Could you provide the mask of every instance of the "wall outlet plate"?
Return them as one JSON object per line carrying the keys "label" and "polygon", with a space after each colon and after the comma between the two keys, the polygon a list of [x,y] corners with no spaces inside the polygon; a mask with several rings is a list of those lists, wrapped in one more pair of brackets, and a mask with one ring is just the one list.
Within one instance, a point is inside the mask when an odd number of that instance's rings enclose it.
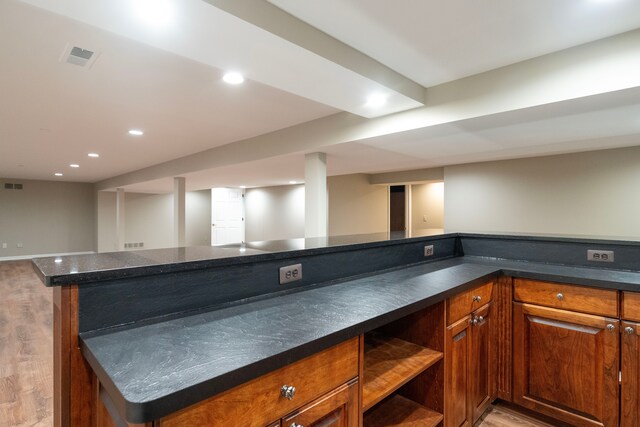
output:
{"label": "wall outlet plate", "polygon": [[425,246],[424,247],[424,256],[426,257],[433,256],[434,254],[434,245],[427,245]]}
{"label": "wall outlet plate", "polygon": [[606,262],[614,262],[614,251],[602,250],[587,250],[587,261]]}
{"label": "wall outlet plate", "polygon": [[280,285],[300,280],[302,279],[302,264],[296,264],[294,265],[286,266],[279,269],[279,281]]}

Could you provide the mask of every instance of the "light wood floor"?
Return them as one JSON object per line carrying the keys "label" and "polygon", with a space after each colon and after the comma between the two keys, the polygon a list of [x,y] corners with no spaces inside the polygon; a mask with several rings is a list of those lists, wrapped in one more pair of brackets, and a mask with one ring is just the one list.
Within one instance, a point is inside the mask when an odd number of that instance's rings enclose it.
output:
{"label": "light wood floor", "polygon": [[53,407],[53,375],[52,290],[44,286],[32,270],[31,261],[17,261],[15,262],[0,262],[0,426],[27,426],[50,427],[53,423],[52,411]]}
{"label": "light wood floor", "polygon": [[[0,262],[0,427],[25,427],[29,426],[48,427],[53,425],[52,406],[53,375],[52,306],[52,290],[43,286],[33,271],[29,260],[28,261]],[[494,406],[475,427],[554,427],[549,424],[540,422],[502,406]]]}

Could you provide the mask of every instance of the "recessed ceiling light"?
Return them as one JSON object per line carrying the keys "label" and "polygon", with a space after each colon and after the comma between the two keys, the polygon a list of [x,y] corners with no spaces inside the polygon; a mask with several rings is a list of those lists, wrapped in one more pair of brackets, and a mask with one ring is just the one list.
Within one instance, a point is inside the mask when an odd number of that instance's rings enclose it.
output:
{"label": "recessed ceiling light", "polygon": [[234,72],[227,72],[223,77],[223,79],[226,83],[234,85],[240,84],[244,82],[244,78],[240,73]]}
{"label": "recessed ceiling light", "polygon": [[245,185],[241,185],[240,187],[241,189],[245,189],[247,187]]}
{"label": "recessed ceiling light", "polygon": [[288,184],[297,184],[297,181],[292,180],[288,182],[290,183]]}
{"label": "recessed ceiling light", "polygon": [[130,135],[139,136],[143,135],[145,133],[142,130],[134,129],[130,130],[128,132]]}
{"label": "recessed ceiling light", "polygon": [[157,27],[166,26],[172,23],[175,15],[173,6],[171,1],[167,0],[135,0],[133,4],[136,13],[141,21],[148,25]]}
{"label": "recessed ceiling light", "polygon": [[53,175],[60,177],[64,175],[63,174],[58,172]]}
{"label": "recessed ceiling light", "polygon": [[367,99],[366,106],[369,107],[375,108],[380,107],[386,104],[387,100],[387,96],[383,94],[374,94],[370,95]]}
{"label": "recessed ceiling light", "polygon": [[99,156],[99,154],[95,153],[88,153],[88,156],[94,158],[98,158]]}
{"label": "recessed ceiling light", "polygon": [[69,166],[72,168],[79,168],[79,165],[77,164],[70,164]]}

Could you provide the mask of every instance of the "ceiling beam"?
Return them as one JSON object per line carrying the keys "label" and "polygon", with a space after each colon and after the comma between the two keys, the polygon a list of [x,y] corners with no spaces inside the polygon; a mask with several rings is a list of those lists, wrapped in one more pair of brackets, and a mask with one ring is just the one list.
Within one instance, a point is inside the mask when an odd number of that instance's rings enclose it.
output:
{"label": "ceiling beam", "polygon": [[[640,88],[640,29],[630,32],[529,60],[430,88],[427,106],[382,117],[367,119],[348,113],[340,113],[273,132],[218,147],[95,183],[97,190],[103,190],[230,165],[288,154],[321,151],[323,147],[439,125],[559,103],[581,100],[588,106],[592,97],[602,102],[618,102],[624,98],[620,93],[625,90],[636,101]],[[612,92],[619,92],[611,100],[606,95]],[[577,108],[574,102],[570,108]]]}
{"label": "ceiling beam", "polygon": [[264,0],[204,0],[208,3],[245,21],[250,23],[356,73],[416,101],[421,104],[425,104],[425,88],[419,84],[346,44],[306,23]]}

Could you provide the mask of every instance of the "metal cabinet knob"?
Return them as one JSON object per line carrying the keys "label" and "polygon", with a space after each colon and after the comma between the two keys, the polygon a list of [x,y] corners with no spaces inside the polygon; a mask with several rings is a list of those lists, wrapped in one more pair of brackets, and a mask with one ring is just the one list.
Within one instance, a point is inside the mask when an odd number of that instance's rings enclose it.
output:
{"label": "metal cabinet knob", "polygon": [[298,424],[294,422],[295,423],[292,423],[290,427],[304,427],[303,425],[299,424]]}
{"label": "metal cabinet knob", "polygon": [[483,324],[485,320],[483,316],[475,316],[471,319],[470,323],[474,326],[479,325]]}
{"label": "metal cabinet knob", "polygon": [[564,295],[562,293],[558,293],[556,296],[559,301],[563,301],[564,299]]}
{"label": "metal cabinet knob", "polygon": [[295,386],[283,385],[281,388],[280,392],[281,396],[289,400],[292,400],[295,394],[296,390]]}
{"label": "metal cabinet knob", "polygon": [[623,330],[629,335],[630,335],[634,333],[635,332],[633,328],[631,327],[627,327]]}
{"label": "metal cabinet knob", "polygon": [[612,331],[615,330],[615,326],[612,324],[608,324],[607,323],[606,328],[608,331]]}
{"label": "metal cabinet knob", "polygon": [[481,296],[477,295],[478,296],[474,296],[472,300],[474,301],[472,302],[480,302],[481,300]]}

